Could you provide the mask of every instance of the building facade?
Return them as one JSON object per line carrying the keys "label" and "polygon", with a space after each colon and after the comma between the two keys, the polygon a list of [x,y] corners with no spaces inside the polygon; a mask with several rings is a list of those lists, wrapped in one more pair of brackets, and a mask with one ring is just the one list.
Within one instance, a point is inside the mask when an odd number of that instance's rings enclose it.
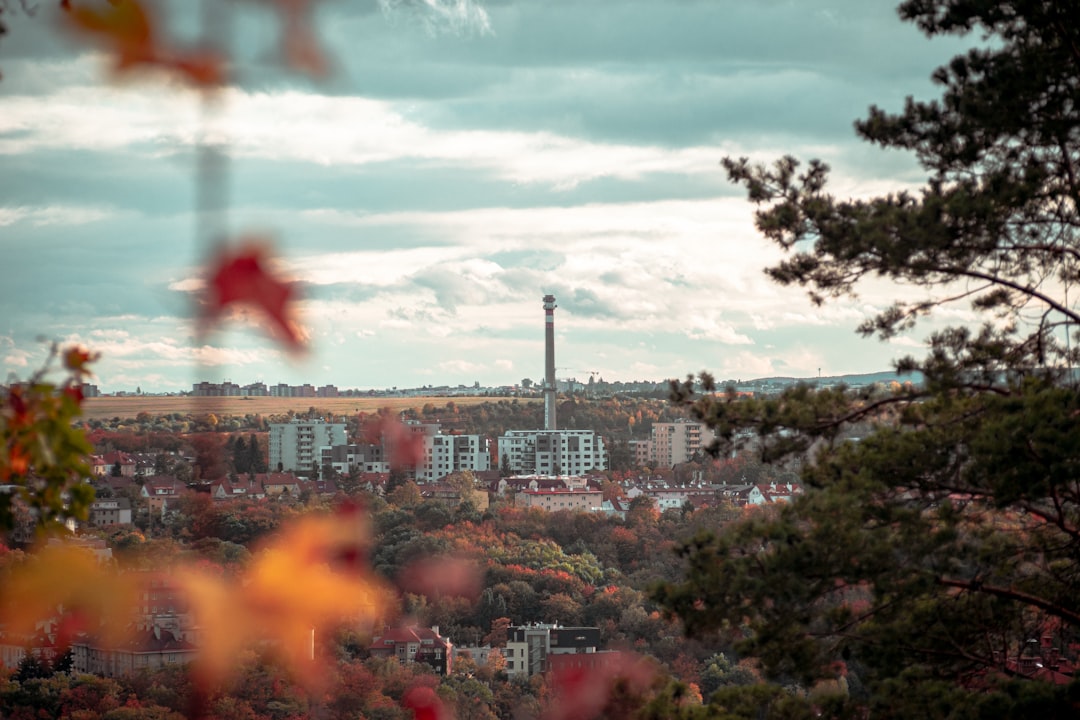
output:
{"label": "building facade", "polygon": [[510,430],[498,439],[498,452],[504,469],[521,474],[560,475],[584,475],[590,472],[607,468],[607,458],[602,437],[589,430]]}
{"label": "building facade", "polygon": [[97,499],[91,504],[89,512],[89,524],[100,527],[111,525],[130,525],[132,521],[132,512],[130,499],[123,497],[121,498],[113,498]]}
{"label": "building facade", "polygon": [[527,677],[546,672],[551,668],[549,658],[556,655],[589,654],[596,653],[600,640],[600,629],[593,627],[565,627],[554,624],[535,623],[510,628],[505,653],[507,675],[511,677]]}
{"label": "building facade", "polygon": [[[420,483],[434,482],[454,473],[466,470],[477,472],[491,469],[490,441],[485,437],[478,435],[443,435],[439,423],[422,423],[415,421],[405,421],[404,427],[409,437],[422,436],[422,449],[420,463],[402,469]],[[321,465],[344,475],[355,469],[364,472],[389,472],[391,468],[390,458],[395,457],[394,438],[382,437],[380,444],[346,445],[323,448],[321,455]],[[401,442],[400,436],[396,441]]]}
{"label": "building facade", "polygon": [[346,444],[346,427],[344,423],[328,423],[321,419],[307,420],[295,419],[288,423],[275,423],[270,425],[269,440],[269,464],[272,471],[291,471],[305,475],[311,474],[314,468],[321,463],[322,448]]}
{"label": "building facade", "polygon": [[375,638],[369,647],[370,654],[374,657],[394,657],[402,664],[416,662],[428,664],[440,675],[446,676],[452,672],[453,652],[453,643],[441,634],[437,625],[430,628],[415,626],[386,629],[381,636]]}
{"label": "building facade", "polygon": [[647,452],[648,462],[651,466],[658,468],[668,468],[688,462],[701,452],[713,441],[714,435],[710,429],[702,423],[684,419],[679,419],[672,423],[653,423]]}
{"label": "building facade", "polygon": [[603,498],[601,490],[583,489],[528,489],[515,494],[515,505],[520,507],[537,508],[552,512],[561,510],[585,512],[601,512],[603,504]]}
{"label": "building facade", "polygon": [[416,477],[418,481],[431,482],[445,477],[455,472],[466,470],[477,472],[491,469],[491,457],[489,440],[479,435],[445,435],[438,433],[425,436],[424,447],[424,463],[416,467]]}

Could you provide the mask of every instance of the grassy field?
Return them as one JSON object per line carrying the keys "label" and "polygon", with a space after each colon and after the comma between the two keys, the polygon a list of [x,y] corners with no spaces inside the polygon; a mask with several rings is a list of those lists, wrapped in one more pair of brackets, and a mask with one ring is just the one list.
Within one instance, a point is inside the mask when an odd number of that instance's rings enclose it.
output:
{"label": "grassy field", "polygon": [[[184,414],[198,414],[213,413],[219,416],[242,416],[248,414],[272,415],[286,413],[289,409],[302,413],[312,407],[331,413],[343,415],[358,412],[373,412],[386,406],[396,411],[412,408],[420,408],[429,403],[441,408],[451,401],[460,406],[476,405],[488,401],[495,402],[504,398],[478,397],[423,397],[401,398],[372,397],[334,398],[222,397],[161,397],[134,396],[88,398],[83,405],[83,417],[88,419],[135,418],[141,411],[153,416],[175,413]],[[520,402],[542,402],[535,399],[524,399]]]}

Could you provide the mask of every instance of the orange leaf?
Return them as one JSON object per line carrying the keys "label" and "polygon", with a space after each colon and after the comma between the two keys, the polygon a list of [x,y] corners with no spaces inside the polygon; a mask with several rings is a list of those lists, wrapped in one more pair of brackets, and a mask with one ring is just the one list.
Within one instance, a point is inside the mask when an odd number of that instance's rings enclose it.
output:
{"label": "orange leaf", "polygon": [[288,65],[315,78],[323,78],[328,72],[328,61],[318,42],[310,21],[310,16],[312,0],[276,0],[282,16],[284,55]]}
{"label": "orange leaf", "polygon": [[76,31],[99,38],[115,56],[115,71],[124,72],[141,65],[155,65],[178,73],[199,86],[216,86],[224,82],[224,65],[221,56],[210,52],[191,52],[176,56],[168,51],[157,36],[151,16],[138,0],[111,0],[109,8],[102,12],[84,6],[73,7],[69,1],[62,4],[71,25]]}
{"label": "orange leaf", "polygon": [[273,331],[293,350],[303,350],[304,342],[301,329],[292,316],[296,292],[294,285],[273,275],[266,267],[267,251],[264,245],[250,239],[245,241],[234,251],[224,250],[211,266],[202,321],[203,325],[215,321],[232,305],[247,305],[262,311],[273,323]]}
{"label": "orange leaf", "polygon": [[86,7],[66,7],[73,28],[87,34],[99,36],[115,54],[117,70],[127,69],[136,64],[157,62],[159,55],[149,17],[138,0],[116,0],[103,13]]}
{"label": "orange leaf", "polygon": [[383,442],[387,448],[388,460],[391,466],[396,469],[415,466],[421,463],[424,457],[425,448],[422,433],[414,432],[395,417],[383,417],[365,428],[365,439],[372,444]]}
{"label": "orange leaf", "polygon": [[210,683],[222,680],[235,670],[237,652],[268,640],[302,682],[310,688],[319,686],[328,676],[312,658],[312,631],[325,629],[343,620],[372,624],[384,613],[391,592],[370,570],[349,559],[368,555],[367,522],[356,513],[340,513],[330,516],[306,516],[290,526],[261,551],[238,584],[226,582],[219,577],[191,570],[181,573],[182,581],[206,637],[195,667],[199,681]]}

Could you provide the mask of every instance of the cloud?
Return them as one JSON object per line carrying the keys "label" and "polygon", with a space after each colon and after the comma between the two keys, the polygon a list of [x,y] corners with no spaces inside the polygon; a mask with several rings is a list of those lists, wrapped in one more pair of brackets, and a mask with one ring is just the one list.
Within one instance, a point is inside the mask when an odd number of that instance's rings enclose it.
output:
{"label": "cloud", "polygon": [[80,225],[101,221],[116,216],[116,211],[107,208],[49,205],[36,207],[28,206],[0,207],[0,227],[16,225],[20,223],[26,223],[38,227],[56,225]]}
{"label": "cloud", "polygon": [[484,8],[473,0],[379,0],[379,6],[386,15],[395,20],[403,16],[418,19],[430,35],[445,33],[459,34],[469,33],[488,34],[492,33],[490,18]]}
{"label": "cloud", "polygon": [[731,323],[723,322],[714,317],[690,316],[686,321],[689,338],[701,340],[711,340],[730,345],[748,345],[755,344],[753,340],[745,334],[736,332]]}

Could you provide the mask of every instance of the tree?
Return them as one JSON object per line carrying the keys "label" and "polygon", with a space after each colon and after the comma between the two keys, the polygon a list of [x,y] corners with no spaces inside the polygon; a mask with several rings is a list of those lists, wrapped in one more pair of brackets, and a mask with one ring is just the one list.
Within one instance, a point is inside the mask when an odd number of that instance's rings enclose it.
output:
{"label": "tree", "polygon": [[[777,398],[741,400],[734,395],[696,397],[692,381],[674,386],[674,395],[717,431],[720,445],[737,445],[738,430],[751,428],[766,460],[811,450],[802,469],[807,493],[778,511],[753,512],[718,535],[701,535],[680,548],[690,564],[687,579],[658,589],[656,598],[681,617],[690,633],[731,627],[741,655],[756,657],[771,677],[791,677],[808,684],[858,666],[872,715],[921,717],[945,702],[955,713],[1021,717],[1031,712],[1067,715],[1076,711],[1067,689],[1042,680],[1080,632],[1080,430],[1076,367],[1080,340],[1070,286],[1080,275],[1080,26],[1064,4],[1031,0],[907,0],[899,13],[931,36],[984,30],[986,42],[933,73],[943,95],[930,103],[909,99],[898,115],[875,108],[855,128],[864,139],[883,147],[914,152],[929,176],[920,194],[903,192],[865,200],[839,200],[826,192],[828,167],[814,160],[800,173],[798,161],[786,157],[770,168],[726,159],[728,175],[759,205],[757,228],[789,254],[767,273],[779,283],[806,286],[814,303],[854,293],[861,279],[880,276],[916,289],[921,299],[898,302],[858,328],[862,334],[891,338],[945,305],[964,301],[987,319],[980,328],[955,327],[932,334],[926,358],[900,360],[898,370],[922,372],[922,383],[873,396],[836,389],[795,388]],[[842,440],[842,431],[857,421],[872,425],[858,444]],[[702,374],[705,390],[715,390],[711,377]]]}
{"label": "tree", "polygon": [[248,449],[248,471],[255,473],[262,473],[267,471],[267,461],[257,436],[253,432],[249,438]]}
{"label": "tree", "polygon": [[237,436],[234,441],[230,437],[231,449],[227,443],[226,449],[231,451],[233,467],[237,474],[253,472],[250,465],[250,455],[248,449],[247,444],[242,436]]}
{"label": "tree", "polygon": [[[16,528],[19,518],[32,512],[39,529],[56,526],[65,518],[85,519],[94,496],[93,486],[83,480],[93,474],[86,458],[93,450],[82,429],[75,426],[74,419],[81,414],[82,383],[90,373],[89,366],[98,356],[77,345],[62,350],[54,344],[44,365],[24,383],[11,385],[0,398],[0,484],[13,486],[11,492],[0,492],[0,536]],[[59,357],[67,377],[58,385],[46,381],[45,377]]]}

